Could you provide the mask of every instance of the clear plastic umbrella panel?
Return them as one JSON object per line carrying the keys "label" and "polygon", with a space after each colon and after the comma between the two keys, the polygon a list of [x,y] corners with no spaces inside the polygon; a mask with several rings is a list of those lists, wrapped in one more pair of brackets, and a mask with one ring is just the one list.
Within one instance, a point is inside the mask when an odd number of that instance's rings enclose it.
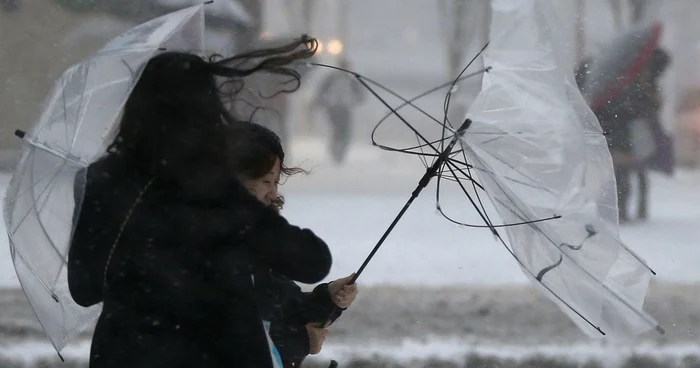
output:
{"label": "clear plastic umbrella panel", "polygon": [[81,205],[83,190],[78,172],[104,153],[120,116],[121,110],[140,75],[140,71],[150,58],[165,49],[202,53],[204,44],[204,5],[199,5],[171,13],[138,26],[117,37],[88,59],[68,69],[55,84],[45,104],[45,108],[38,122],[30,131],[17,133],[23,140],[21,158],[6,193],[4,204],[5,218],[13,260],[20,283],[46,334],[59,352],[76,335],[95,320],[99,314],[101,305],[85,309],[74,302],[68,291],[66,264],[73,223],[74,209]]}
{"label": "clear plastic umbrella panel", "polygon": [[[444,106],[445,119],[437,120],[415,105],[414,101],[430,93],[438,91],[439,87],[404,102],[394,109],[380,95],[381,91],[400,97],[380,84],[353,72],[349,72],[391,111],[374,130],[378,131],[390,116],[415,134],[418,142],[414,147],[398,148],[377,143],[373,136],[373,143],[383,149],[414,155],[423,159],[427,170],[411,197],[357,272],[358,277],[411,203],[432,178],[436,178],[438,211],[448,220],[463,226],[488,228],[519,264],[525,275],[588,335],[595,338],[628,339],[651,330],[665,332],[643,308],[650,280],[654,273],[641,258],[620,241],[618,230],[617,203],[612,162],[603,132],[575,83],[572,66],[567,61],[566,55],[573,55],[570,44],[558,37],[558,20],[548,1],[530,0],[491,0],[490,42],[481,52],[486,69],[467,73],[469,65],[453,83],[440,86],[448,90]],[[452,122],[446,117],[457,82],[475,75],[483,76],[482,84],[463,121]],[[416,123],[403,118],[399,110],[408,105],[423,113],[433,129],[418,129]],[[486,224],[476,225],[459,221],[459,215],[475,209]],[[460,193],[442,202],[441,193]],[[492,221],[494,210],[500,218],[500,224]],[[490,201],[482,201],[485,192]]]}

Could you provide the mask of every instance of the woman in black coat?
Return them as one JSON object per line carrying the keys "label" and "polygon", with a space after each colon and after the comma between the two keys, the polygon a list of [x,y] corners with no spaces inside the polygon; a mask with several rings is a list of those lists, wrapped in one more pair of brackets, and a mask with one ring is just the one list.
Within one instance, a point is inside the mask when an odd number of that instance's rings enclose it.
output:
{"label": "woman in black coat", "polygon": [[[356,284],[347,285],[353,275],[327,283],[318,284],[311,292],[302,292],[301,288],[290,278],[274,270],[262,266],[257,268],[254,277],[260,312],[284,367],[298,366],[308,354],[315,354],[319,352],[328,332],[326,327],[338,318],[345,309],[354,301],[358,290]],[[284,166],[284,152],[279,137],[272,131],[260,125],[248,123],[229,128],[227,136],[229,148],[226,155],[230,160],[231,171],[237,173],[244,184],[259,201],[269,207],[279,210],[283,208],[284,198],[277,192],[281,176],[289,176],[304,170]],[[241,133],[242,128],[246,130],[246,134]]]}
{"label": "woman in black coat", "polygon": [[313,55],[307,38],[285,47],[239,56],[231,60],[240,61],[249,58],[254,66],[249,69],[228,68],[225,62],[213,63],[191,54],[170,52],[154,57],[148,64],[126,104],[118,132],[108,152],[76,177],[77,199],[73,235],[68,263],[70,294],[79,305],[88,306],[104,303],[94,334],[90,355],[90,367],[273,367],[270,350],[258,306],[253,276],[256,267],[264,267],[299,282],[316,284],[326,276],[331,266],[331,257],[327,245],[310,231],[291,225],[275,211],[257,200],[226,166],[224,126],[239,123],[224,109],[215,75],[234,78],[270,68],[294,77],[295,73],[282,65]]}

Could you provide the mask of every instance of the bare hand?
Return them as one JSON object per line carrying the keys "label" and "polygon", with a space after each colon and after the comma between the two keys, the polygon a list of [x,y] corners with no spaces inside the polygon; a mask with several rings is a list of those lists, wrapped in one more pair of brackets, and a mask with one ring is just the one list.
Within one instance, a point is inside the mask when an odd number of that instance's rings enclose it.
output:
{"label": "bare hand", "polygon": [[358,293],[358,288],[357,283],[349,284],[356,273],[354,273],[346,277],[332,281],[329,285],[329,291],[332,299],[335,304],[340,308],[348,308],[352,304],[356,297]]}
{"label": "bare hand", "polygon": [[324,328],[320,328],[315,324],[311,323],[305,325],[309,337],[310,347],[309,354],[318,354],[321,350],[326,337],[328,334],[328,330]]}

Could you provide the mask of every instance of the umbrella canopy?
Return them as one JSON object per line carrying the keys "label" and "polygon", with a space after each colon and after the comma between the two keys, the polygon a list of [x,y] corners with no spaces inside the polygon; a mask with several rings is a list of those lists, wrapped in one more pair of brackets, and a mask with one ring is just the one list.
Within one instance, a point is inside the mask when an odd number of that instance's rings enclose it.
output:
{"label": "umbrella canopy", "polygon": [[[662,334],[663,330],[643,308],[650,280],[654,273],[641,258],[620,241],[615,179],[611,156],[601,127],[579,90],[566,56],[572,54],[571,46],[557,34],[561,28],[549,0],[491,0],[490,41],[484,51],[484,70],[467,73],[469,64],[451,85],[444,102],[444,117],[442,122],[413,105],[413,101],[446,85],[441,86],[407,100],[397,108],[392,108],[373,88],[388,89],[356,73],[351,73],[409,129],[416,135],[420,144],[407,148],[396,148],[373,143],[383,149],[419,156],[425,160],[426,172],[408,201],[356,273],[360,274],[415,198],[433,177],[437,177],[437,209],[447,220],[462,226],[488,228],[516,260],[527,277],[589,336],[616,339],[628,339],[653,329]],[[482,85],[463,122],[452,123],[447,118],[451,98],[458,81],[484,72]],[[409,104],[441,127],[442,133],[439,139],[427,139],[427,131],[421,131],[397,111]],[[451,207],[458,213],[470,207],[476,210],[486,225],[462,223],[455,216],[447,215],[443,204]],[[452,182],[464,200],[453,196],[441,204],[441,190]],[[497,224],[493,220],[479,194],[485,192],[502,221]],[[505,229],[506,237],[501,237],[501,229]]]}
{"label": "umbrella canopy", "polygon": [[597,53],[588,64],[585,79],[581,89],[584,97],[594,111],[598,110],[621,95],[638,77],[640,73],[647,64],[651,60],[655,50],[659,47],[659,40],[661,35],[662,27],[660,23],[654,23],[650,25],[637,25],[621,36],[617,38]]}
{"label": "umbrella canopy", "polygon": [[[579,92],[570,67],[563,62],[571,47],[555,32],[560,28],[553,10],[544,1],[530,0],[492,0],[491,42],[485,53],[485,64],[494,68],[484,78],[482,89],[466,116],[474,122],[463,136],[462,145],[468,161],[504,223],[522,223],[505,228],[510,248],[526,274],[585,332],[593,337],[629,338],[657,327],[657,322],[642,310],[652,270],[619,240],[614,173],[605,138],[599,124]],[[644,38],[632,48],[640,55],[658,35],[658,26],[653,26]]]}
{"label": "umbrella canopy", "polygon": [[68,69],[55,84],[39,120],[30,132],[17,132],[24,140],[21,157],[5,196],[4,210],[12,257],[20,283],[48,337],[59,352],[78,333],[96,319],[102,306],[86,308],[77,305],[69,294],[66,265],[73,225],[73,218],[82,202],[84,178],[76,174],[96,158],[104,154],[117,126],[122,108],[140,76],[140,72],[149,60],[164,49],[202,52],[204,45],[204,5],[198,5],[169,14],[140,25],[115,38],[88,59]]}

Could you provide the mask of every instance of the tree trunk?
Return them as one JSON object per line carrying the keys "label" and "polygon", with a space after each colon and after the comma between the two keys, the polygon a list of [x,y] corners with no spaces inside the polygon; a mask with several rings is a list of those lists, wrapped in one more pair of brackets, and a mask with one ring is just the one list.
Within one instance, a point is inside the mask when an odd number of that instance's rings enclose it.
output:
{"label": "tree trunk", "polygon": [[251,27],[236,29],[234,35],[235,53],[240,53],[255,47],[258,42],[262,29],[264,0],[238,0],[241,5],[246,9],[253,19],[253,24]]}
{"label": "tree trunk", "polygon": [[634,24],[644,19],[645,14],[646,16],[646,11],[649,5],[647,0],[630,0],[630,5],[632,9],[631,19]]}
{"label": "tree trunk", "polygon": [[[455,79],[484,45],[488,42],[490,21],[490,3],[486,1],[442,0],[437,4],[440,8],[444,33],[448,78]],[[478,76],[459,82],[457,90],[452,92],[448,114],[448,118],[453,126],[458,126],[464,118],[469,107],[480,89],[482,78]],[[465,74],[470,73],[483,68],[483,61],[480,57],[466,70]]]}
{"label": "tree trunk", "polygon": [[586,23],[586,4],[585,0],[576,0],[575,27],[575,43],[576,41],[575,50],[576,53],[575,58],[575,65],[581,62],[586,55],[586,29],[585,31]]}
{"label": "tree trunk", "polygon": [[623,5],[621,0],[610,0],[609,3],[611,8],[611,12],[614,20],[614,24],[616,31],[620,32],[626,28],[624,23],[623,10]]}

